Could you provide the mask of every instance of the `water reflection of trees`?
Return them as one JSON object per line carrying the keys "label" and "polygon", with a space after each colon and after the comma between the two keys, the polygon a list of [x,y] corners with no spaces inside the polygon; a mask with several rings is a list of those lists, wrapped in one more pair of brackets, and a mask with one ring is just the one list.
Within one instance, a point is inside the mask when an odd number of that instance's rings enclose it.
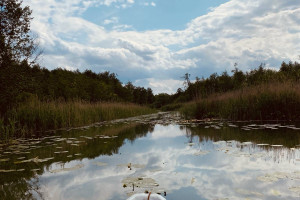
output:
{"label": "water reflection of trees", "polygon": [[[54,157],[54,159],[46,162],[40,163],[29,162],[16,165],[13,163],[14,159],[12,159],[8,162],[1,163],[1,169],[12,169],[21,168],[26,170],[24,171],[17,171],[6,173],[0,173],[0,199],[33,199],[33,195],[43,199],[43,194],[40,193],[39,182],[38,176],[43,174],[45,170],[49,170],[51,165],[54,163],[61,163],[62,165],[73,160],[81,160],[85,158],[93,159],[94,158],[103,155],[108,155],[117,154],[120,148],[124,143],[124,141],[128,140],[132,142],[138,138],[143,137],[149,132],[153,131],[155,125],[145,124],[115,124],[117,125],[109,126],[96,127],[86,130],[75,130],[68,132],[60,132],[59,134],[64,138],[75,138],[79,140],[81,135],[87,136],[94,139],[86,140],[78,146],[72,146],[64,141],[58,143],[64,150],[69,152],[66,154],[54,154],[57,151],[56,146],[40,144],[41,147],[36,149],[32,149],[28,157],[33,158],[47,158]],[[102,139],[95,137],[96,135],[117,136],[116,138]],[[75,154],[81,154],[75,157],[67,157],[67,155],[73,155]],[[30,171],[33,169],[39,169],[36,171]]]}
{"label": "water reflection of trees", "polygon": [[300,144],[300,131],[291,130],[287,129],[267,130],[266,129],[260,130],[251,130],[247,131],[236,128],[224,127],[220,129],[208,128],[204,128],[204,126],[199,126],[195,127],[186,127],[186,133],[188,137],[192,138],[195,136],[199,136],[199,142],[211,140],[214,141],[222,141],[222,140],[226,141],[233,140],[241,142],[245,142],[249,141],[258,144],[282,145],[286,147],[292,148]]}
{"label": "water reflection of trees", "polygon": [[[300,132],[292,130],[285,129],[279,130],[256,130],[244,131],[237,128],[232,128],[226,127],[221,129],[205,128],[202,126],[193,127],[189,126],[182,126],[179,128],[185,132],[188,138],[189,142],[194,141],[197,137],[199,144],[204,143],[211,141],[215,142],[222,141],[232,141],[222,143],[227,147],[231,147],[237,149],[241,152],[248,152],[250,157],[252,154],[255,158],[255,154],[259,152],[263,152],[263,154],[268,161],[272,161],[276,163],[281,163],[286,161],[290,162],[290,161],[294,162],[299,156],[300,151],[299,151],[300,137]],[[243,142],[252,142],[248,145],[243,144]],[[256,144],[270,144],[268,145],[258,145]],[[281,146],[270,146],[272,145],[283,145]]]}

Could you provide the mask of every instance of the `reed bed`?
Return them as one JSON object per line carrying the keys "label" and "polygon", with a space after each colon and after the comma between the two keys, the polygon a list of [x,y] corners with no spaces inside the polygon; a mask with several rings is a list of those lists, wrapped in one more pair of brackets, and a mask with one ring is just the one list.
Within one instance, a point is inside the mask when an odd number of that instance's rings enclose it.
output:
{"label": "reed bed", "polygon": [[234,91],[212,95],[204,99],[200,99],[184,104],[180,111],[185,117],[192,118],[199,118],[199,119],[215,117],[234,120],[300,120],[300,83],[289,82],[285,83],[278,83],[266,84],[244,88]]}
{"label": "reed bed", "polygon": [[39,100],[37,98],[33,98],[6,113],[5,119],[0,117],[0,137],[3,139],[7,139],[13,137],[19,137],[29,135],[37,131],[42,131],[62,128],[83,126],[98,122],[116,119],[131,117],[146,114],[154,113],[156,111],[148,107],[129,103],[106,103],[102,102],[95,103],[91,103],[78,100],[69,102],[57,101],[44,102]]}

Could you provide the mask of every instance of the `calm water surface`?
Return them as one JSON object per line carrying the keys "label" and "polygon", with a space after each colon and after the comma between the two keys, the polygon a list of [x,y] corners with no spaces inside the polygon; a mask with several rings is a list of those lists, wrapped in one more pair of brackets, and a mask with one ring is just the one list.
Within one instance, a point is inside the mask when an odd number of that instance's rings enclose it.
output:
{"label": "calm water surface", "polygon": [[78,199],[123,200],[134,193],[149,191],[160,193],[168,200],[231,199],[281,199],[300,200],[300,130],[298,125],[287,123],[229,122],[185,122],[175,115],[165,114],[155,116],[103,123],[78,129],[50,132],[46,137],[18,140],[9,146],[0,144],[0,199]]}

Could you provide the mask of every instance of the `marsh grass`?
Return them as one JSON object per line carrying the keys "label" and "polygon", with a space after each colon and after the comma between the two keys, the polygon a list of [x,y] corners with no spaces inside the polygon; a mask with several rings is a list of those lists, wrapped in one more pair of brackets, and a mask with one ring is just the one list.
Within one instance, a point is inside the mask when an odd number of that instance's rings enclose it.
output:
{"label": "marsh grass", "polygon": [[91,103],[78,100],[69,102],[59,101],[55,101],[45,102],[41,101],[36,98],[32,98],[6,113],[6,117],[0,119],[0,134],[1,139],[8,139],[14,137],[28,136],[37,131],[42,131],[62,128],[83,126],[98,122],[129,117],[153,113],[156,111],[148,107],[127,103]]}
{"label": "marsh grass", "polygon": [[180,111],[185,117],[193,117],[201,119],[205,118],[216,117],[234,120],[300,120],[300,83],[286,82],[288,83],[281,83],[265,84],[241,89],[229,92],[210,95],[208,98],[200,99],[184,104]]}

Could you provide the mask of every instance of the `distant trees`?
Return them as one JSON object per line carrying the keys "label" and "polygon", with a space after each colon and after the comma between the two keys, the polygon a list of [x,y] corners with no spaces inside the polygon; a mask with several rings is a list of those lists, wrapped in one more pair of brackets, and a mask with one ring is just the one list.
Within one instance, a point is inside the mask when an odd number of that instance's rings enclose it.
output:
{"label": "distant trees", "polygon": [[2,83],[0,86],[0,118],[2,113],[4,113],[11,108],[25,101],[32,96],[37,96],[40,100],[45,101],[57,100],[66,101],[80,100],[90,102],[129,102],[139,104],[148,105],[154,103],[154,96],[152,90],[149,88],[137,87],[129,83],[123,86],[121,82],[117,79],[116,74],[108,72],[99,73],[95,73],[90,70],[87,70],[83,72],[75,71],[70,71],[59,68],[51,71],[45,68],[42,68],[37,65],[29,66],[26,61],[19,64],[15,63],[5,70],[9,74],[4,76],[4,73],[0,73],[0,79]]}
{"label": "distant trees", "polygon": [[[265,64],[262,63],[258,68],[245,72],[239,70],[236,63],[233,71],[231,77],[226,71],[219,75],[216,73],[211,74],[208,78],[204,79],[203,77],[202,79],[196,78],[196,82],[189,82],[189,75],[187,72],[185,75],[184,85],[188,85],[183,92],[181,89],[174,94],[168,98],[171,99],[171,103],[183,102],[190,101],[194,99],[205,98],[212,94],[216,93],[220,93],[251,86],[255,86],[261,84],[273,82],[286,82],[284,81],[296,82],[300,81],[300,64],[296,62],[291,62],[287,63],[283,62],[281,66],[279,71],[268,69],[265,68]],[[161,97],[157,98],[161,101]]]}

